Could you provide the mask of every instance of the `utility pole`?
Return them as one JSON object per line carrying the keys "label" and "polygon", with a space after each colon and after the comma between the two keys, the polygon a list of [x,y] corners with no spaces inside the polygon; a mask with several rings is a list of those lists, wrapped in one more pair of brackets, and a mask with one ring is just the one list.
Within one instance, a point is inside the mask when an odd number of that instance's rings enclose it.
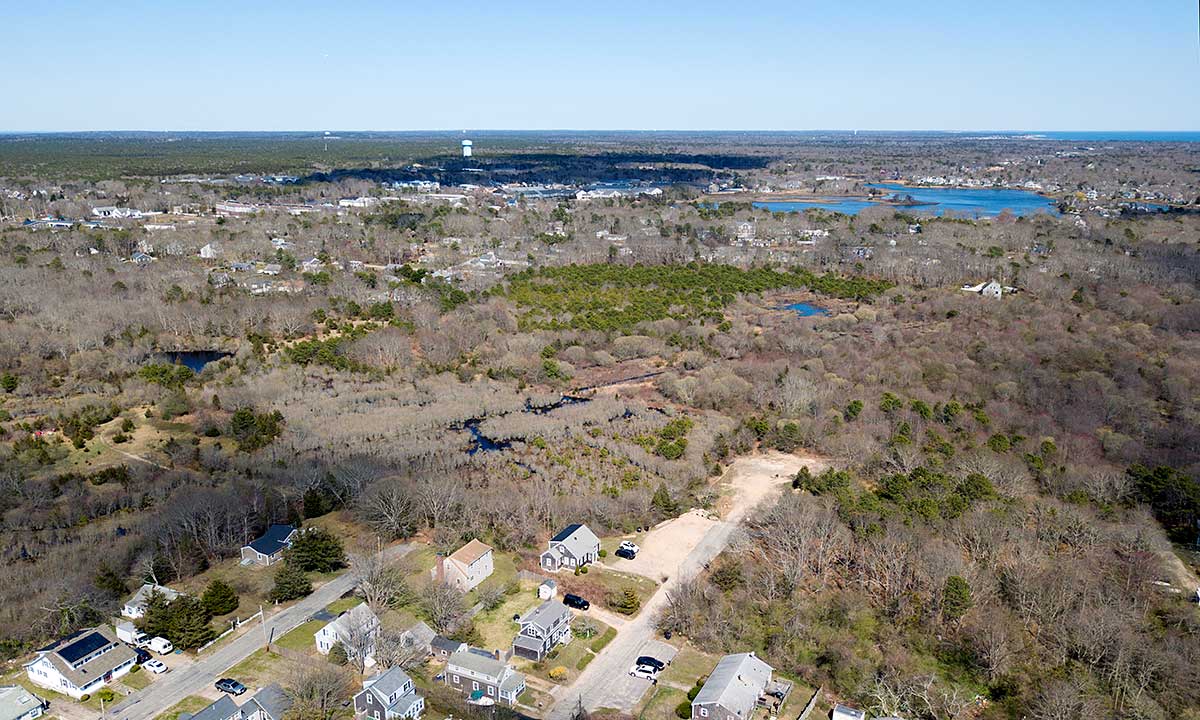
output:
{"label": "utility pole", "polygon": [[269,650],[269,638],[267,628],[265,622],[265,613],[262,604],[260,604],[260,621],[263,633],[264,641],[264,648]]}

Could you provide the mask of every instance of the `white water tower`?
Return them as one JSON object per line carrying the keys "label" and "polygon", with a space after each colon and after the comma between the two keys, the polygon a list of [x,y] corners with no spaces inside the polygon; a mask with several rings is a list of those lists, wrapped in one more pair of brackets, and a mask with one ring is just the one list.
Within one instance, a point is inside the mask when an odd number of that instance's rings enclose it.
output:
{"label": "white water tower", "polygon": [[462,157],[467,158],[472,157],[473,149],[473,144],[471,140],[463,140],[461,144],[462,148]]}

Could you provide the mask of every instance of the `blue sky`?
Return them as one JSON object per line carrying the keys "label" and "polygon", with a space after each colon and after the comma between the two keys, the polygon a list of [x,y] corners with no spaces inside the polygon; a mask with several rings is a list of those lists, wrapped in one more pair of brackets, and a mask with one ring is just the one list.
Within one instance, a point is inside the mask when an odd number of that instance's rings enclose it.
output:
{"label": "blue sky", "polygon": [[1186,0],[946,2],[842,0],[775,2],[658,1],[554,2],[410,2],[222,2],[45,2],[5,2],[0,50],[0,131],[137,129],[152,130],[675,129],[1200,130],[1200,66],[1196,3]]}

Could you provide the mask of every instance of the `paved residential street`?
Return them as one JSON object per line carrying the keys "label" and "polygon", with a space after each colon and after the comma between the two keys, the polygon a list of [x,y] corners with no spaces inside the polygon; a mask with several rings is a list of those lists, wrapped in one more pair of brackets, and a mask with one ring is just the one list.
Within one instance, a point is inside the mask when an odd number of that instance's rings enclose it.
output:
{"label": "paved residential street", "polygon": [[[651,684],[647,681],[631,677],[628,673],[639,655],[648,654],[665,661],[673,657],[674,651],[655,638],[654,623],[671,592],[685,579],[696,575],[727,546],[746,514],[785,484],[805,465],[814,470],[820,469],[822,461],[775,453],[737,460],[729,470],[733,493],[725,519],[714,524],[693,546],[677,569],[647,602],[637,616],[617,628],[618,634],[587,667],[571,686],[558,686],[553,693],[555,703],[547,714],[547,720],[568,720],[581,700],[585,709],[609,708],[632,711]],[[655,552],[654,546],[647,543],[642,552]]]}
{"label": "paved residential street", "polygon": [[[160,676],[146,689],[131,695],[108,712],[104,717],[116,720],[151,720],[184,698],[207,689],[231,667],[242,661],[264,645],[264,635],[259,623],[255,622],[244,633],[213,650],[200,655],[193,664]],[[348,571],[338,576],[295,604],[267,618],[266,622],[267,632],[274,640],[307,621],[310,616],[319,611],[354,587],[353,575]],[[399,560],[414,548],[410,543],[386,548],[380,553],[390,561]],[[264,568],[262,572],[273,572],[272,568]]]}

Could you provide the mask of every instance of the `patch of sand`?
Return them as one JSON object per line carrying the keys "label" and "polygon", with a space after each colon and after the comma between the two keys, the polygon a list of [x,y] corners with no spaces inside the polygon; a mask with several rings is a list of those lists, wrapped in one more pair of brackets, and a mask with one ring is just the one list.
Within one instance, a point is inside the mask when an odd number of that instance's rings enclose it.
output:
{"label": "patch of sand", "polygon": [[607,558],[604,564],[615,569],[641,575],[662,583],[664,577],[674,576],[684,561],[712,529],[722,521],[736,524],[756,506],[789,484],[801,467],[807,466],[812,472],[818,472],[828,467],[828,460],[814,456],[787,454],[771,451],[741,458],[734,461],[721,480],[722,496],[718,504],[719,518],[710,511],[694,509],[676,518],[665,521],[649,531],[641,543],[642,550],[634,560]]}

